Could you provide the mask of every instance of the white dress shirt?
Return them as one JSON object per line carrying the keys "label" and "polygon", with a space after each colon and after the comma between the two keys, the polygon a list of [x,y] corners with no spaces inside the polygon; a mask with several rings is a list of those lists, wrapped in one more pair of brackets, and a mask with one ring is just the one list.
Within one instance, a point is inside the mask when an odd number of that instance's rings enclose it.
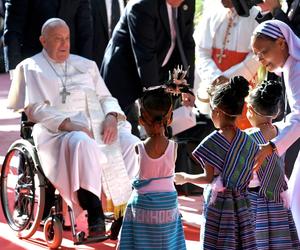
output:
{"label": "white dress shirt", "polygon": [[[109,34],[111,34],[111,12],[112,0],[105,0],[106,10],[107,15],[108,27]],[[121,14],[125,7],[124,5],[124,1],[122,0],[117,0],[119,1],[120,11]]]}

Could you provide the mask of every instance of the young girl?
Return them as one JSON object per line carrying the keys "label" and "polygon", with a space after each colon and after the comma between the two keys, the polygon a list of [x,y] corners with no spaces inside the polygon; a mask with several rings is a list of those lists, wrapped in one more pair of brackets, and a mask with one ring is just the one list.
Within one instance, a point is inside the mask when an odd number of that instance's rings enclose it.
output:
{"label": "young girl", "polygon": [[140,171],[137,180],[133,182],[134,189],[133,193],[128,203],[121,231],[119,247],[122,250],[127,249],[131,250],[136,249],[186,249],[181,219],[177,202],[177,193],[174,186],[173,180],[177,148],[175,142],[169,140],[165,135],[166,127],[171,123],[172,117],[172,100],[170,94],[166,93],[164,88],[158,88],[156,89],[147,91],[141,99],[141,115],[139,119],[140,124],[145,128],[149,138],[137,145],[140,165]]}
{"label": "young girl", "polygon": [[176,173],[175,180],[177,184],[183,184],[189,182],[196,184],[210,184],[206,190],[204,195],[205,200],[203,216],[206,221],[201,229],[201,235],[200,242],[203,249],[249,250],[256,249],[255,234],[251,216],[249,200],[247,198],[246,190],[251,178],[255,155],[258,149],[257,144],[244,132],[238,129],[235,123],[237,116],[241,115],[244,103],[244,99],[248,94],[249,89],[247,80],[240,76],[232,78],[228,83],[217,86],[211,98],[211,116],[214,126],[219,130],[213,132],[205,138],[195,150],[193,155],[197,161],[201,164],[204,169],[204,174],[196,175],[192,175],[184,173]]}
{"label": "young girl", "polygon": [[[287,184],[284,175],[284,160],[278,156],[274,151],[265,161],[258,171],[254,173],[248,189],[254,221],[256,226],[255,230],[256,234],[257,250],[269,249],[300,249],[299,240],[291,212],[288,207],[287,191]],[[246,132],[259,144],[265,144],[272,139],[277,136],[278,132],[276,128],[272,123],[272,119],[276,118],[279,111],[279,103],[282,96],[282,88],[279,82],[272,81],[265,81],[252,90],[247,98],[248,106],[247,116],[253,127]]]}

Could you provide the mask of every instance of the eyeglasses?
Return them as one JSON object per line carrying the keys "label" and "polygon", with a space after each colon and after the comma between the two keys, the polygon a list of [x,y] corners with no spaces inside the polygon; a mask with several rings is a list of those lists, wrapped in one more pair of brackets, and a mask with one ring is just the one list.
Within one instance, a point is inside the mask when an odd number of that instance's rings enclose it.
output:
{"label": "eyeglasses", "polygon": [[275,48],[275,43],[273,43],[275,42],[271,43],[267,46],[262,49],[261,51],[255,52],[254,53],[253,58],[258,61],[260,61],[260,60],[265,58],[269,53],[270,52]]}

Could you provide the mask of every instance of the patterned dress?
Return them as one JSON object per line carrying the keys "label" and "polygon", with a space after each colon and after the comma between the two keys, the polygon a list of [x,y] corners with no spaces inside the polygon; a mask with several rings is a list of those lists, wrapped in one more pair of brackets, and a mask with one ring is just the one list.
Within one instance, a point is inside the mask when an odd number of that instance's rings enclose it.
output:
{"label": "patterned dress", "polygon": [[[257,173],[260,184],[258,189],[249,188],[249,198],[251,202],[251,207],[255,224],[256,234],[257,249],[262,250],[266,249],[271,250],[280,250],[284,248],[286,250],[295,250],[300,249],[299,241],[294,221],[290,209],[285,208],[283,201],[280,194],[287,189],[287,184],[284,177],[283,159],[280,159],[276,153],[267,158]],[[251,129],[248,133],[257,143],[262,144],[266,143],[266,142],[260,130],[256,129]]]}
{"label": "patterned dress", "polygon": [[257,144],[244,132],[238,129],[236,134],[230,144],[225,137],[216,131],[213,132],[203,140],[193,153],[196,160],[203,166],[207,163],[214,167],[215,171],[220,174],[216,179],[220,178],[225,189],[219,192],[210,187],[205,198],[204,210],[205,224],[204,228],[201,228],[202,233],[204,230],[204,237],[200,239],[201,247],[206,250],[256,250],[256,246],[255,235],[250,207],[250,203],[247,197],[246,190],[251,178],[255,155],[258,149]]}
{"label": "patterned dress", "polygon": [[139,157],[140,163],[140,170],[138,178],[133,183],[134,190],[127,206],[120,235],[120,240],[119,249],[124,250],[132,250],[136,249],[151,250],[155,249],[182,250],[186,249],[185,241],[181,219],[178,207],[177,193],[175,189],[173,180],[176,156],[176,145],[173,141],[169,141],[168,147],[163,155],[157,159],[153,159],[148,156],[145,150],[143,143],[138,144]]}

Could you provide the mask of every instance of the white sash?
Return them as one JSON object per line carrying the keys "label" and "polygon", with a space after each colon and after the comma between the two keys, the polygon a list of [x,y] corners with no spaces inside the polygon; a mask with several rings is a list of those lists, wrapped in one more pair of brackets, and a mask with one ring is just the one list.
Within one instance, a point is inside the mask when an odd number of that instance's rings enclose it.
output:
{"label": "white sash", "polygon": [[[58,105],[57,108],[61,111],[75,114],[74,118],[76,119],[76,114],[79,110],[89,114],[90,121],[87,120],[88,124],[92,131],[96,142],[104,146],[100,148],[107,157],[107,163],[101,163],[103,187],[104,192],[108,200],[112,200],[113,206],[116,207],[125,206],[131,194],[132,190],[130,180],[127,173],[121,150],[119,139],[118,139],[112,144],[108,145],[103,143],[101,136],[102,124],[105,118],[104,113],[95,92],[90,89],[70,90],[71,95],[67,97],[67,103],[63,105]],[[70,105],[66,105],[66,104],[70,103]]]}

